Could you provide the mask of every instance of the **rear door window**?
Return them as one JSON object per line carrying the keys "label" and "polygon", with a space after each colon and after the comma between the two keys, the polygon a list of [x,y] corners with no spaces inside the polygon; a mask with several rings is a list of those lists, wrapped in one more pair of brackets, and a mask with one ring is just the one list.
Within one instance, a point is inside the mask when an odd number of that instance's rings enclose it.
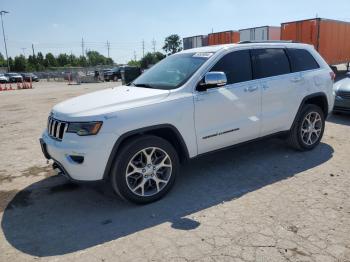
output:
{"label": "rear door window", "polygon": [[242,50],[238,51],[235,51],[226,55],[218,61],[216,65],[211,69],[212,73],[214,71],[225,72],[227,79],[227,85],[231,84],[243,82],[252,80],[252,74],[251,65],[250,54],[249,50]]}
{"label": "rear door window", "polygon": [[287,74],[291,72],[288,58],[284,49],[272,48],[265,49],[252,49],[251,52],[253,68],[253,75],[255,79],[257,79]]}
{"label": "rear door window", "polygon": [[309,70],[318,69],[319,65],[318,64],[314,58],[310,53],[310,52],[304,49],[287,49],[288,54],[290,59],[292,72],[297,72]]}

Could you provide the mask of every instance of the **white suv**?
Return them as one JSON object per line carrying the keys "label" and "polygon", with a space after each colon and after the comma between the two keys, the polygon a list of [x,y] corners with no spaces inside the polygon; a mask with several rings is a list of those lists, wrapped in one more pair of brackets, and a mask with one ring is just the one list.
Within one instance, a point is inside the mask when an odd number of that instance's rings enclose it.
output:
{"label": "white suv", "polygon": [[246,43],[216,46],[187,50],[168,57],[153,67],[128,85],[99,91],[71,99],[56,105],[49,116],[47,128],[40,139],[43,151],[46,157],[54,161],[54,167],[62,174],[71,179],[81,181],[109,180],[115,192],[125,199],[139,203],[146,203],[154,201],[165,195],[173,185],[181,162],[209,152],[272,135],[286,135],[288,143],[300,150],[309,150],[318,145],[323,135],[326,117],[333,107],[334,101],[333,85],[334,73],[312,46],[301,44],[282,42],[270,42],[268,43]]}

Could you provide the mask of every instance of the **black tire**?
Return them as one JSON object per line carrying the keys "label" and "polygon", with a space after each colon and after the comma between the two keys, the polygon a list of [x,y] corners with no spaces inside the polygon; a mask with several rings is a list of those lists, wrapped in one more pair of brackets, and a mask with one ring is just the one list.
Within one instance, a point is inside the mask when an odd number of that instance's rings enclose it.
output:
{"label": "black tire", "polygon": [[[325,125],[325,119],[323,110],[319,107],[313,104],[306,104],[302,109],[298,117],[292,127],[287,138],[287,143],[293,148],[300,151],[308,151],[314,149],[320,142],[323,136]],[[316,113],[320,116],[321,120],[320,121],[322,124],[321,131],[319,136],[312,144],[308,144],[303,140],[302,135],[302,125],[305,119],[310,113]]]}
{"label": "black tire", "polygon": [[[161,199],[173,186],[179,169],[179,158],[177,153],[173,146],[169,142],[162,138],[150,135],[144,135],[126,142],[118,152],[117,158],[112,168],[110,175],[110,179],[113,190],[122,198],[129,201],[139,204],[147,204]],[[152,195],[141,196],[131,190],[128,184],[126,176],[128,166],[132,158],[139,152],[144,149],[150,148],[151,147],[155,147],[160,149],[166,153],[170,157],[172,167],[170,173],[168,181],[159,192]],[[139,174],[143,178],[142,174],[140,172]]]}

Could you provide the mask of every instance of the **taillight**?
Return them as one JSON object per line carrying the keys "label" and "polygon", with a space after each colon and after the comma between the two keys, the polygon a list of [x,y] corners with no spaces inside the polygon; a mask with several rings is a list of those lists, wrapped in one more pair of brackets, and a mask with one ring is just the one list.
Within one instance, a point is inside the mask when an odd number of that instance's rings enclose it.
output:
{"label": "taillight", "polygon": [[332,80],[333,81],[334,81],[336,77],[336,74],[332,71],[330,72],[330,76]]}

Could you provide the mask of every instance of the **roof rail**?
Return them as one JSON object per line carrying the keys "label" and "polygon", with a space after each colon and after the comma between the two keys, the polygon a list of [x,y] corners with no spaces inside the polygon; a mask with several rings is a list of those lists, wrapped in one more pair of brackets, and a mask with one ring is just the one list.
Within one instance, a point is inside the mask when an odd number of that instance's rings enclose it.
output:
{"label": "roof rail", "polygon": [[238,44],[242,44],[257,43],[296,43],[295,41],[291,40],[264,40],[262,41],[242,41],[238,42]]}

